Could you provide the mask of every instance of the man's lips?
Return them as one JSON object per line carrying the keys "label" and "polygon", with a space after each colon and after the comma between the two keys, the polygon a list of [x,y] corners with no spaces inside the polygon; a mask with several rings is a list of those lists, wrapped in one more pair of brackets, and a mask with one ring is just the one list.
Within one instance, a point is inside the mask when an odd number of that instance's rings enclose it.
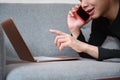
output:
{"label": "man's lips", "polygon": [[92,8],[85,11],[90,15],[93,15],[94,11],[94,8]]}

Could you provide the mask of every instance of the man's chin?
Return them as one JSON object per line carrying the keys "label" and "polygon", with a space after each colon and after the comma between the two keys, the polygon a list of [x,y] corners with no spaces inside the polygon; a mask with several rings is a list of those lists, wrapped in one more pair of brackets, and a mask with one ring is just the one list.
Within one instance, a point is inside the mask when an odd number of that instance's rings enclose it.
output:
{"label": "man's chin", "polygon": [[92,19],[96,19],[100,17],[101,16],[95,15],[91,16]]}

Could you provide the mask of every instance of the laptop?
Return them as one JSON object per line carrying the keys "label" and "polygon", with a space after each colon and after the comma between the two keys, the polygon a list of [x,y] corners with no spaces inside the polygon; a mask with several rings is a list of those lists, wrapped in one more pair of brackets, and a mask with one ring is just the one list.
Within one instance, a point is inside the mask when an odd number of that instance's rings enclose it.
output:
{"label": "laptop", "polygon": [[60,56],[56,57],[58,56],[54,57],[41,56],[39,57],[33,57],[31,52],[30,51],[21,35],[16,26],[12,18],[8,18],[8,19],[2,22],[1,21],[1,25],[3,29],[11,43],[13,47],[18,55],[19,58],[24,61],[35,62],[44,62],[57,61],[61,61],[72,60],[76,60],[80,59],[80,57],[74,56]]}

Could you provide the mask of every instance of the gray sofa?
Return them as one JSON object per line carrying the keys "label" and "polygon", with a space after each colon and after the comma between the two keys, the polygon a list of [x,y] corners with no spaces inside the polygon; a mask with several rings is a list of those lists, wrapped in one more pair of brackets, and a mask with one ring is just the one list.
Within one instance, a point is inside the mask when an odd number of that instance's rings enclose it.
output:
{"label": "gray sofa", "polygon": [[[97,61],[93,59],[90,59],[82,58],[79,60],[72,61],[68,61],[48,62],[40,63],[28,62],[30,63],[24,62],[20,62],[8,64],[6,64],[6,61],[18,61],[20,60],[6,35],[5,34],[1,27],[0,28],[0,80],[87,80],[100,79],[107,78],[120,77],[120,60],[118,59],[110,59],[103,61]],[[10,4],[0,3],[0,22],[10,17],[12,17],[27,45],[32,53],[33,56],[58,56],[62,55],[67,56],[80,56],[76,52],[69,48],[65,48],[62,52],[59,52],[58,48],[54,45],[54,39],[56,35],[53,34],[49,32],[49,29],[54,28],[52,29],[57,29],[67,33],[70,33],[67,27],[67,15],[68,11],[76,4]],[[108,48],[120,48],[119,41],[114,38],[108,37],[104,44],[103,43],[103,47]],[[88,23],[88,24],[84,26],[82,30],[85,36],[86,36],[86,40],[88,40],[90,32],[90,24],[92,23]]]}

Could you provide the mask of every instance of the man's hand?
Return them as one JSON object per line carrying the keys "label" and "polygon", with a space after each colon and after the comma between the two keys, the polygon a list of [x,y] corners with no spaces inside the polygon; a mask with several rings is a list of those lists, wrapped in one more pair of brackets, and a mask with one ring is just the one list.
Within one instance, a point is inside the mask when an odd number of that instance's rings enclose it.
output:
{"label": "man's hand", "polygon": [[77,52],[81,53],[82,52],[87,53],[95,58],[98,58],[98,48],[96,46],[90,45],[86,43],[82,42],[78,40],[74,37],[66,33],[62,32],[58,30],[50,29],[50,33],[51,32],[57,35],[54,41],[55,44],[59,49],[61,52],[64,47],[69,47],[76,51]]}
{"label": "man's hand", "polygon": [[85,24],[83,22],[78,19],[75,15],[75,13],[79,7],[79,5],[77,5],[71,9],[68,14],[67,21],[68,27],[73,36],[77,38],[77,37],[80,33],[80,31],[81,27]]}
{"label": "man's hand", "polygon": [[[81,26],[82,28],[84,24],[87,24],[85,23],[78,18],[75,14],[78,9],[80,6],[81,5],[77,5],[71,9],[68,14],[67,21],[68,27],[73,36],[73,37],[77,38],[80,33]],[[91,17],[90,17],[87,22],[89,22],[91,19]]]}
{"label": "man's hand", "polygon": [[59,49],[61,52],[64,47],[69,47],[76,51],[77,52],[82,52],[84,49],[83,45],[82,47],[83,42],[78,41],[77,39],[66,33],[62,32],[58,30],[49,29],[51,30],[49,31],[57,35],[54,41],[55,44]]}

